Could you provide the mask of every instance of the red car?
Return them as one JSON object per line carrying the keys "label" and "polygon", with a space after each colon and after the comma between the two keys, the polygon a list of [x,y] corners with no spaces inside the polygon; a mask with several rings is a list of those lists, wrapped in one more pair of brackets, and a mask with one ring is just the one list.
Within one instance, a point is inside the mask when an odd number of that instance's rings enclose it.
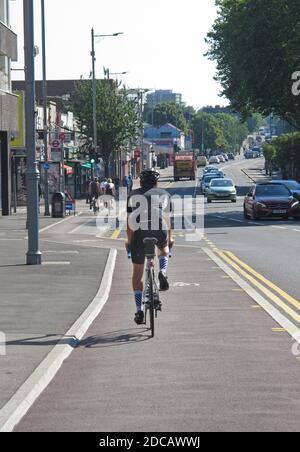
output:
{"label": "red car", "polygon": [[249,192],[244,201],[244,215],[245,219],[251,219],[258,220],[262,218],[282,218],[287,219],[291,217],[295,219],[300,219],[300,202],[293,195],[291,191],[285,185],[274,183],[266,183],[264,184],[258,184]]}

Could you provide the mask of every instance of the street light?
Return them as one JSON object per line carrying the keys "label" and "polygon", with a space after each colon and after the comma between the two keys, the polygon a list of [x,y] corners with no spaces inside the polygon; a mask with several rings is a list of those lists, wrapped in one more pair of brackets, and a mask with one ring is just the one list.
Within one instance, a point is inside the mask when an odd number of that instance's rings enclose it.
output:
{"label": "street light", "polygon": [[127,71],[121,72],[117,72],[111,73],[109,69],[110,68],[103,68],[104,70],[104,76],[108,78],[106,79],[109,80],[111,75],[112,76],[125,75],[129,73]]}
{"label": "street light", "polygon": [[94,31],[93,27],[91,31],[92,45],[92,49],[91,53],[92,59],[92,74],[93,96],[93,133],[94,145],[97,151],[97,140],[98,142],[97,135],[97,106],[96,85],[95,64],[96,63],[95,48],[95,38],[117,37],[118,36],[123,34],[123,32],[120,32],[112,34],[107,34],[95,35]]}
{"label": "street light", "polygon": [[47,87],[46,64],[46,48],[45,25],[45,4],[44,0],[41,0],[41,9],[42,31],[42,41],[43,79],[43,119],[44,141],[44,150],[45,172],[44,194],[45,198],[45,216],[50,216],[49,199],[49,193],[48,170],[48,129],[47,106]]}
{"label": "street light", "polygon": [[27,160],[27,174],[26,172],[28,199],[27,203],[28,227],[28,242],[27,265],[41,265],[42,261],[42,254],[39,249],[39,214],[38,210],[39,205],[38,186],[40,176],[37,165],[36,156],[36,138],[35,121],[36,117],[35,98],[35,73],[34,50],[34,0],[23,0],[24,24],[24,31],[25,65],[26,69],[25,74],[26,96],[25,102],[26,108],[26,138]]}

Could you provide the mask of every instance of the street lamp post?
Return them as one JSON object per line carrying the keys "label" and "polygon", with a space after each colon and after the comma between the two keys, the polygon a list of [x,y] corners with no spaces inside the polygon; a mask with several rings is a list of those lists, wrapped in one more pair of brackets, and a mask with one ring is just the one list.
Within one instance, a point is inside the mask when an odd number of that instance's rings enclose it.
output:
{"label": "street lamp post", "polygon": [[37,165],[36,156],[36,122],[35,99],[35,67],[34,58],[35,54],[34,43],[34,9],[33,0],[23,0],[24,22],[25,71],[26,98],[25,102],[26,108],[26,138],[27,160],[27,174],[26,172],[28,199],[27,204],[28,228],[28,242],[27,265],[41,265],[42,261],[42,254],[39,249],[39,202],[38,185],[40,177]]}
{"label": "street lamp post", "polygon": [[[48,129],[47,106],[47,90],[46,67],[46,48],[45,25],[45,1],[41,0],[41,7],[42,29],[42,48],[43,70],[43,118],[44,140],[44,149],[45,155],[44,160],[47,165],[48,161]],[[48,168],[46,164],[45,169],[44,194],[45,198],[45,216],[50,216],[49,201],[49,191],[48,172]]]}
{"label": "street lamp post", "polygon": [[92,49],[91,53],[92,59],[92,76],[93,98],[93,135],[94,145],[97,152],[97,145],[98,141],[97,132],[97,91],[96,80],[95,65],[96,61],[95,48],[95,38],[117,37],[118,36],[124,33],[120,32],[112,34],[96,35],[95,34],[93,27],[91,31]]}

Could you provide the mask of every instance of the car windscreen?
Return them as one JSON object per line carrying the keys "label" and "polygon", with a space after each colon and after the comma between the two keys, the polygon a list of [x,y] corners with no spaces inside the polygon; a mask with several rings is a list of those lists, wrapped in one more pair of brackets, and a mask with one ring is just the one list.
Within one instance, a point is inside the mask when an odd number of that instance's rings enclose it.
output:
{"label": "car windscreen", "polygon": [[204,181],[205,183],[209,183],[214,179],[221,178],[221,176],[217,174],[213,174],[215,175],[205,177]]}
{"label": "car windscreen", "polygon": [[294,181],[286,181],[282,183],[291,190],[300,190],[300,184],[298,182]]}
{"label": "car windscreen", "polygon": [[291,196],[291,194],[289,190],[286,186],[282,185],[273,185],[269,184],[271,185],[266,185],[258,186],[256,189],[256,196],[262,196],[260,197],[267,196],[265,197],[280,196]]}
{"label": "car windscreen", "polygon": [[233,182],[229,180],[225,180],[219,179],[221,180],[212,180],[211,185],[213,187],[233,187]]}

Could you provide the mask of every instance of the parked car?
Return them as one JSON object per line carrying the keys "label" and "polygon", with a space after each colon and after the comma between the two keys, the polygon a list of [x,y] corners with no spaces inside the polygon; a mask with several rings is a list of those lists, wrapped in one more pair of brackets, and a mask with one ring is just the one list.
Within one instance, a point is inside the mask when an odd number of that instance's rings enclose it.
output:
{"label": "parked car", "polygon": [[198,168],[201,167],[206,167],[208,165],[208,161],[206,157],[204,156],[199,156],[197,159],[197,164]]}
{"label": "parked car", "polygon": [[213,179],[211,182],[207,191],[207,200],[209,204],[214,200],[228,200],[234,203],[238,202],[237,201],[237,191],[235,186],[232,180],[223,178],[225,179]]}
{"label": "parked car", "polygon": [[209,164],[220,164],[220,161],[218,157],[214,156],[212,156],[209,161]]}
{"label": "parked car", "polygon": [[220,161],[220,163],[225,163],[226,161],[223,155],[219,155],[217,156]]}
{"label": "parked car", "polygon": [[257,147],[253,148],[252,150],[254,157],[255,158],[259,158],[261,155],[261,148]]}
{"label": "parked car", "polygon": [[215,179],[220,179],[224,178],[224,176],[218,173],[213,173],[209,175],[207,175],[202,179],[201,184],[201,190],[203,194],[206,194],[212,180]]}
{"label": "parked car", "polygon": [[245,219],[251,219],[258,220],[262,218],[282,218],[287,219],[291,217],[298,219],[300,218],[300,203],[293,195],[291,191],[284,185],[276,182],[277,183],[266,183],[258,184],[249,192],[244,201],[244,215]]}
{"label": "parked car", "polygon": [[225,154],[222,154],[226,162],[230,161],[229,160],[228,154],[224,153]]}
{"label": "parked car", "polygon": [[229,153],[228,156],[229,160],[235,160],[235,155],[233,153]]}
{"label": "parked car", "polygon": [[300,185],[297,181],[293,180],[274,180],[276,181],[272,181],[272,183],[279,183],[284,185],[292,192],[293,196],[299,200],[300,200]]}
{"label": "parked car", "polygon": [[245,158],[248,159],[252,159],[254,158],[254,154],[252,150],[247,150],[245,153]]}

